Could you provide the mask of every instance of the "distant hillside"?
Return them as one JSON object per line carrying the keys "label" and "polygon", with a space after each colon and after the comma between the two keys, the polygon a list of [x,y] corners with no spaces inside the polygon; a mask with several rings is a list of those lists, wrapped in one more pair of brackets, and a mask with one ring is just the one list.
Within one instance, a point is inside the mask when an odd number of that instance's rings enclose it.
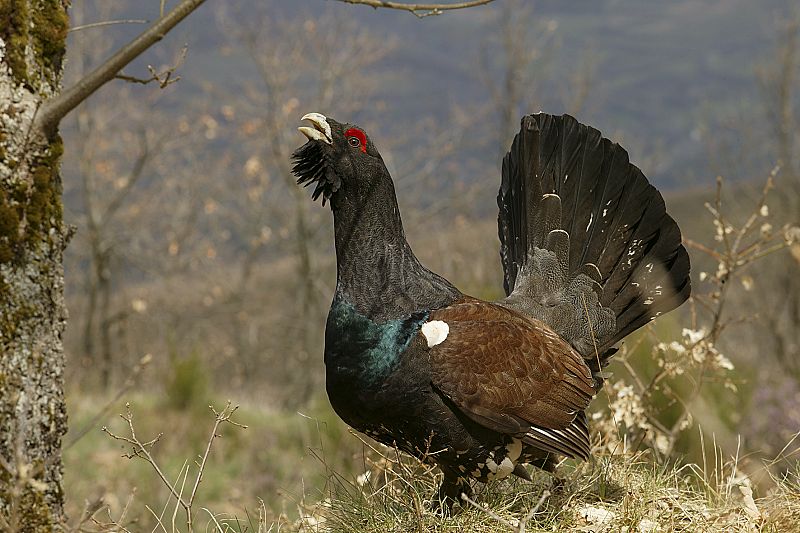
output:
{"label": "distant hillside", "polygon": [[[570,75],[590,52],[594,69],[592,93],[580,118],[608,134],[624,139],[633,159],[655,165],[645,171],[662,187],[676,187],[708,179],[707,155],[701,133],[704,126],[724,116],[734,116],[756,129],[762,110],[753,69],[768,57],[775,44],[775,26],[789,8],[787,0],[687,0],[664,2],[643,2],[639,0],[538,0],[538,18],[557,22],[557,45],[549,62],[547,90],[542,96],[544,111],[559,113],[565,109],[561,93]],[[378,34],[397,41],[399,47],[384,60],[381,69],[394,75],[380,90],[381,99],[387,103],[386,111],[363,109],[361,119],[381,115],[381,124],[393,122],[400,128],[424,115],[446,120],[451,103],[457,102],[468,108],[488,100],[487,90],[475,74],[476,53],[493,31],[486,21],[498,8],[500,1],[488,7],[419,20],[405,13],[355,7],[314,0],[273,2],[266,7],[290,22],[300,14],[331,10],[344,12]],[[168,45],[155,54],[188,42],[191,53],[181,71],[184,82],[183,96],[203,80],[224,91],[233,81],[255,75],[242,51],[234,50],[221,58],[218,45],[226,40],[215,20],[215,4],[209,2],[166,39]],[[129,1],[125,15],[154,18],[158,3],[144,7],[138,2]],[[122,39],[138,31],[139,26],[109,29]],[[234,4],[243,18],[250,8],[242,2]],[[154,61],[148,56],[142,62]]]}

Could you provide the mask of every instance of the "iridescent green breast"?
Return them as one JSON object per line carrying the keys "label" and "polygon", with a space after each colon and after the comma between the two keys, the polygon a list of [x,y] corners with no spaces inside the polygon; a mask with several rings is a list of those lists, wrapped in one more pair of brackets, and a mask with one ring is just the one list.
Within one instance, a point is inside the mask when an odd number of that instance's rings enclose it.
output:
{"label": "iridescent green breast", "polygon": [[397,364],[401,355],[406,349],[421,326],[427,320],[428,312],[414,313],[398,319],[389,320],[379,323],[359,313],[357,309],[343,298],[337,296],[332,305],[327,320],[325,340],[325,361],[329,373],[346,374],[364,384],[375,383],[389,374]]}

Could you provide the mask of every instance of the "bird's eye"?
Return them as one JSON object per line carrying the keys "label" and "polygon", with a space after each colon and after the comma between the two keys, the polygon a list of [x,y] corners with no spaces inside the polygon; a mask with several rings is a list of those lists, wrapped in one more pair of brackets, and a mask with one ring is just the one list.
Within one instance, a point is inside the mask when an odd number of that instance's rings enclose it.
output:
{"label": "bird's eye", "polygon": [[349,128],[345,133],[346,138],[349,145],[354,148],[360,148],[360,152],[366,153],[367,140],[366,136],[364,132],[357,128]]}

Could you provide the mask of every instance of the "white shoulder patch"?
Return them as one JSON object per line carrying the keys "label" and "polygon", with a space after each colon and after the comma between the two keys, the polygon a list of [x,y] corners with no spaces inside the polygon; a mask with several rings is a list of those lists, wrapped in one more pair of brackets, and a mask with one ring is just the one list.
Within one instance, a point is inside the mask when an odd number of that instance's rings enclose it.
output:
{"label": "white shoulder patch", "polygon": [[428,347],[432,347],[441,343],[446,339],[449,333],[449,327],[447,323],[443,321],[436,320],[427,322],[422,325],[421,330],[426,339]]}

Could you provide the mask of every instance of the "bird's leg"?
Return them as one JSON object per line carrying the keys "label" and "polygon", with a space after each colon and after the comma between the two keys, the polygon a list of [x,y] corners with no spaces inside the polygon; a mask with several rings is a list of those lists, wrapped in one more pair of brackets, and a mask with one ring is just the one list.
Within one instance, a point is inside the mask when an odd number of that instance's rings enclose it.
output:
{"label": "bird's leg", "polygon": [[565,488],[566,483],[565,479],[557,475],[556,470],[556,466],[557,462],[553,454],[548,453],[542,457],[531,459],[528,463],[548,473],[552,476],[552,485],[551,490],[553,493],[557,493],[561,491]]}
{"label": "bird's leg", "polygon": [[556,462],[554,455],[551,453],[542,452],[545,454],[537,457],[533,457],[528,460],[528,463],[554,476],[555,476],[555,472]]}
{"label": "bird's leg", "polygon": [[468,480],[454,473],[444,470],[444,478],[432,502],[432,508],[435,512],[445,515],[450,513],[455,502],[462,503],[462,493],[468,497],[472,497],[472,489]]}

